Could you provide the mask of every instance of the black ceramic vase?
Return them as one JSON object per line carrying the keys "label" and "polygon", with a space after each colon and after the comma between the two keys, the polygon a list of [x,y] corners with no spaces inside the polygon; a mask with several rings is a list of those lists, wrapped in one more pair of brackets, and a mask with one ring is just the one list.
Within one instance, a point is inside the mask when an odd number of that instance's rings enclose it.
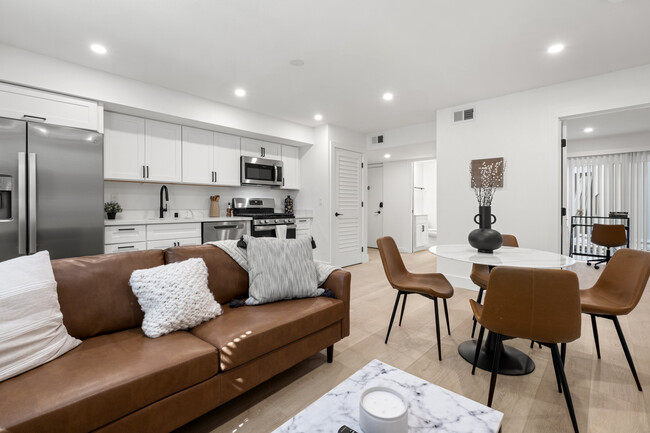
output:
{"label": "black ceramic vase", "polygon": [[479,213],[474,217],[474,221],[479,225],[479,228],[472,231],[468,236],[468,240],[470,245],[482,253],[491,253],[502,246],[503,240],[501,234],[497,231],[492,229],[490,226],[496,222],[496,217],[491,214],[491,206],[479,206]]}

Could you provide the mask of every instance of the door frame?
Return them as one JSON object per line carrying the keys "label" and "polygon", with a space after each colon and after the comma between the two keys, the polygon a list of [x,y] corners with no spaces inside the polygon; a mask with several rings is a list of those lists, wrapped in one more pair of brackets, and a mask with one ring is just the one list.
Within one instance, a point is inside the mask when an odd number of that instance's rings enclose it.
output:
{"label": "door frame", "polygon": [[335,223],[333,215],[334,211],[335,177],[336,166],[335,155],[336,149],[346,150],[360,154],[363,166],[361,172],[361,194],[364,205],[361,214],[361,225],[362,263],[368,262],[369,258],[367,248],[367,217],[366,213],[367,193],[367,170],[368,168],[365,149],[361,149],[355,146],[351,146],[334,140],[330,140],[329,145],[330,172],[329,193],[329,230],[331,239],[330,246],[330,259],[333,263],[335,257],[334,226]]}
{"label": "door frame", "polygon": [[[370,186],[369,176],[371,167],[372,168],[382,169],[382,204],[384,199],[383,196],[383,170],[384,166],[383,163],[374,163],[368,165],[367,169],[368,177],[368,184],[365,189],[365,191],[369,191]],[[367,194],[367,203],[365,212],[368,223],[366,231],[369,235],[370,227],[370,214],[372,211],[370,204],[369,196],[369,192]],[[372,241],[368,235],[367,238],[367,248],[377,248],[375,240],[374,246],[371,245]],[[383,237],[383,213],[382,216],[382,235]]]}

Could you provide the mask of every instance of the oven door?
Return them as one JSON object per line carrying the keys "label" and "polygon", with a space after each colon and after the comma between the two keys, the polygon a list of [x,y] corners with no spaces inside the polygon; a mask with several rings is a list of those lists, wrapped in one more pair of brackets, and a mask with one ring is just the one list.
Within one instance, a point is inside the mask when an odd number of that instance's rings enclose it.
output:
{"label": "oven door", "polygon": [[[253,227],[252,232],[252,236],[257,237],[276,237],[276,225],[259,225]],[[288,224],[287,227],[287,239],[296,239],[296,224]]]}
{"label": "oven door", "polygon": [[283,164],[281,161],[271,160],[260,158],[241,156],[241,185],[265,185],[278,186],[282,185],[282,168]]}

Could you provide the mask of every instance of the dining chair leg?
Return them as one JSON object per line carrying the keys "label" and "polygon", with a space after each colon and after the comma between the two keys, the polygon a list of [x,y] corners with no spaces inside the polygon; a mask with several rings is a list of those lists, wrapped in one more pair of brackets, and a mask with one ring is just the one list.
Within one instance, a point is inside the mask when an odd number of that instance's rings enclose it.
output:
{"label": "dining chair leg", "polygon": [[566,355],[566,343],[561,343],[561,360],[564,367]]}
{"label": "dining chair leg", "polygon": [[579,433],[577,422],[569,389],[564,369],[561,363],[560,353],[556,344],[552,344],[551,347],[552,354],[554,361],[558,366],[563,390],[565,398],[571,419],[574,430],[577,433]]}
{"label": "dining chair leg", "polygon": [[440,338],[439,319],[438,302],[438,298],[434,296],[434,303],[435,319],[436,337],[437,341],[438,351],[439,360],[441,361],[441,347]]}
{"label": "dining chair leg", "polygon": [[451,335],[450,330],[450,325],[449,320],[448,309],[446,299],[443,298],[443,302],[445,315],[447,328],[448,332],[448,335]]}
{"label": "dining chair leg", "polygon": [[[477,303],[481,304],[484,289],[483,288],[479,288],[479,293],[477,297]],[[475,316],[473,319],[473,324],[471,338],[474,338],[475,332],[475,330],[477,323]]]}
{"label": "dining chair leg", "polygon": [[[562,387],[561,383],[560,370],[561,366],[558,366],[558,364],[554,356],[552,356],[553,365],[557,384],[559,393],[562,393]],[[551,347],[549,344],[549,348],[553,349]]]}
{"label": "dining chair leg", "polygon": [[631,370],[637,385],[639,391],[643,391],[635,368],[630,352],[627,345],[621,328],[618,320],[617,316],[612,316],[612,320],[613,320],[626,357]]}
{"label": "dining chair leg", "polygon": [[387,344],[396,312],[402,292],[398,291],[395,302],[390,321],[385,341],[385,344]]}
{"label": "dining chair leg", "polygon": [[400,318],[398,326],[400,326],[401,328],[402,320],[405,308],[407,297],[407,293],[404,293],[404,297],[402,301],[402,306],[401,311]]}
{"label": "dining chair leg", "polygon": [[503,347],[502,343],[503,335],[495,333],[495,348],[493,361],[492,368],[488,401],[487,405],[491,408],[495,386],[498,373],[501,353]]}
{"label": "dining chair leg", "polygon": [[472,375],[476,374],[475,373],[477,363],[482,344],[484,333],[485,328],[481,325],[480,328],[477,342],[476,347],[473,364],[472,371]]}
{"label": "dining chair leg", "polygon": [[592,328],[596,347],[598,360],[599,359],[601,358],[600,350],[598,333],[595,315],[590,315],[591,317]]}

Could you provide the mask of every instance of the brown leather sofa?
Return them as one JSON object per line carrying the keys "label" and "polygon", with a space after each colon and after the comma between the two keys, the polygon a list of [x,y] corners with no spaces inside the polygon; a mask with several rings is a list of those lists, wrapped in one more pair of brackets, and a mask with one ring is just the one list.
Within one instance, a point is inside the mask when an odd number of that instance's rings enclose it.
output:
{"label": "brown leather sofa", "polygon": [[[325,348],[331,363],[334,343],[349,335],[350,273],[338,270],[332,273],[322,286],[333,291],[337,299],[322,297],[291,300],[250,307],[229,308],[228,301],[247,297],[248,274],[221,249],[207,245],[55,260],[53,266],[64,323],[72,336],[84,340],[81,345],[51,362],[0,383],[0,431],[21,432],[159,432],[170,431],[213,409]],[[146,338],[141,329],[143,313],[128,283],[132,271],[184,260],[193,257],[203,257],[209,272],[209,287],[224,310],[223,315],[187,331],[178,331],[156,339]]]}

